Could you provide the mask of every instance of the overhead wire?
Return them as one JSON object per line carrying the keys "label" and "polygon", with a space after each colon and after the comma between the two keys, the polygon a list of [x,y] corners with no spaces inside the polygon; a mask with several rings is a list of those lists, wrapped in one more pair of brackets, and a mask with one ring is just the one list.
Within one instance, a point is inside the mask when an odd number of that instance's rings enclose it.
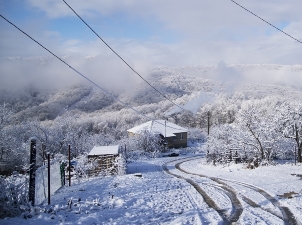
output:
{"label": "overhead wire", "polygon": [[79,14],[64,0],[63,1],[73,12],[93,33],[110,49],[113,53],[125,63],[128,67],[144,81],[152,88],[157,92],[163,97],[174,105],[181,109],[185,111],[189,111],[187,110],[175,103],[162,93],[149,82],[143,77],[131,66],[114,50],[113,49],[113,48],[109,46],[109,44],[104,41],[104,39],[99,36],[96,31],[89,26]]}
{"label": "overhead wire", "polygon": [[55,54],[43,45],[28,34],[13,23],[7,19],[2,15],[0,15],[3,19],[13,26],[29,38],[52,55],[60,61],[66,65],[75,72],[94,85],[108,95],[126,107],[132,110],[143,117],[148,118],[146,119],[154,121],[157,123],[164,126],[169,127],[173,129],[181,130],[183,129],[180,129],[163,124],[148,116],[135,109],[112,94],[90,79],[86,76],[74,68],[61,58]]}
{"label": "overhead wire", "polygon": [[280,29],[264,19],[254,13],[241,5],[233,0],[230,0],[234,3],[237,4],[237,5],[253,15],[263,21],[279,31],[291,38],[298,42],[302,44],[302,42],[299,40],[295,38],[289,34]]}

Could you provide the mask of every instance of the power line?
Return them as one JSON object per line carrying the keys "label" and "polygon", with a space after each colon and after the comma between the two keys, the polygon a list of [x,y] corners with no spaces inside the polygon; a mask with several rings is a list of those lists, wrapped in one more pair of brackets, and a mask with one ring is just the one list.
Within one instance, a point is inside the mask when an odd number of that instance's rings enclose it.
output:
{"label": "power line", "polygon": [[[146,119],[154,121],[157,123],[161,125],[165,126],[165,124],[163,124],[150,117],[143,114],[139,111],[130,106],[126,103],[119,99],[109,92],[90,79],[86,76],[81,73],[71,66],[66,62],[58,56],[51,51],[36,40],[13,23],[4,17],[5,16],[0,15],[3,19],[13,26],[29,38],[40,46],[47,51],[56,58],[66,65],[71,69],[88,81],[94,85],[105,93],[109,96],[116,100],[122,104],[126,107],[132,110],[143,117],[148,118]],[[168,127],[179,130],[182,130],[180,129],[174,128],[169,126],[166,127]]]}
{"label": "power line", "polygon": [[177,104],[175,103],[163,94],[156,88],[153,86],[134,69],[115,51],[95,32],[73,8],[64,0],[63,1],[85,25],[101,40],[109,49],[125,63],[129,68],[143,80],[151,87],[162,96],[174,105],[185,111],[188,111]]}
{"label": "power line", "polygon": [[283,33],[296,41],[302,44],[302,42],[301,41],[297,39],[285,32],[280,29],[267,21],[257,15],[244,7],[238,3],[233,0],[230,0],[234,3],[237,4],[237,5],[253,15],[263,21],[279,31]]}

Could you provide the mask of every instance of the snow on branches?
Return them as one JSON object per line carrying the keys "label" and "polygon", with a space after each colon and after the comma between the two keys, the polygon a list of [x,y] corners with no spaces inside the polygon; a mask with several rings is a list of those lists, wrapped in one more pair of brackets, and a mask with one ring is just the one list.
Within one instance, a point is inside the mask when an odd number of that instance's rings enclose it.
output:
{"label": "snow on branches", "polygon": [[[274,99],[267,98],[256,101],[249,101],[243,102],[240,109],[236,115],[234,123],[230,124],[226,124],[214,127],[211,132],[207,142],[208,150],[208,161],[217,162],[225,162],[229,160],[231,154],[237,153],[240,160],[251,163],[257,161],[261,164],[271,163],[274,158],[285,158],[293,153],[292,149],[294,141],[298,150],[298,161],[301,162],[302,136],[302,107],[301,103],[291,104],[287,102],[281,102]],[[294,140],[289,142],[289,139]]]}

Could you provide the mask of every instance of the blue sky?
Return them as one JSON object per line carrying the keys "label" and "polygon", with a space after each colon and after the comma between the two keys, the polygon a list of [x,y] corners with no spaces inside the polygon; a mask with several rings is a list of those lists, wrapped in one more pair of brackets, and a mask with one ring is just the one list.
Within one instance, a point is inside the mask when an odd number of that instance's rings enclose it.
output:
{"label": "blue sky", "polygon": [[[143,19],[131,16],[124,12],[116,13],[109,15],[98,15],[92,8],[91,13],[95,14],[91,17],[83,15],[83,17],[100,36],[105,39],[128,39],[140,41],[152,41],[156,40],[165,43],[170,44],[175,42],[181,40],[181,33],[171,29],[165,29],[163,24],[155,18],[150,19],[150,18]],[[43,26],[41,25],[41,31],[51,31],[58,34],[63,40],[68,40],[75,39],[80,40],[83,42],[88,42],[98,39],[81,20],[73,15],[69,15],[55,18],[49,18],[47,14],[44,11],[25,1],[15,0],[11,1],[2,1],[2,7],[1,14],[13,22],[18,26],[29,26],[34,21],[43,21]],[[3,21],[1,21],[1,25],[3,25]]]}
{"label": "blue sky", "polygon": [[[68,2],[103,39],[114,46],[118,46],[122,49],[114,49],[118,52],[129,51],[129,55],[144,47],[144,58],[149,54],[150,60],[160,54],[163,58],[150,61],[156,64],[160,62],[169,65],[178,65],[181,61],[186,65],[200,63],[200,58],[203,64],[216,64],[224,60],[227,64],[235,63],[274,63],[295,64],[299,62],[297,52],[292,52],[292,48],[299,47],[295,42],[272,28],[257,18],[248,13],[230,1],[213,0],[209,2],[205,0],[201,1],[194,0],[188,3],[178,0],[168,0],[164,2],[157,0],[149,0],[141,1],[137,0],[117,1],[94,0],[88,1],[69,1]],[[62,55],[78,54],[89,55],[89,48],[92,55],[98,54],[94,51],[99,43],[97,38],[72,12],[62,1],[54,0],[41,1],[37,0],[0,0],[0,10],[1,14],[44,44],[48,44]],[[301,2],[297,0],[289,2],[285,1],[258,0],[254,1],[238,0],[238,2],[265,19],[295,36],[302,39],[301,29],[302,17],[298,9],[302,6]],[[1,19],[0,26],[5,32],[0,36],[2,52],[0,57],[11,56],[23,55],[34,56],[44,54],[33,46],[33,51],[28,48],[22,49],[22,43],[29,44],[25,37],[19,37],[16,30]],[[282,51],[287,56],[278,57],[270,51],[260,52],[256,49],[263,49],[278,45],[283,46]],[[128,56],[135,61],[134,56]],[[9,38],[13,35],[18,37]]]}
{"label": "blue sky", "polygon": [[[302,45],[276,30],[254,16],[245,11],[229,0],[193,0],[189,1],[177,0],[100,0],[78,1],[66,0],[79,14],[101,37],[135,69],[142,74],[147,74],[156,65],[173,66],[186,66],[197,65],[201,66],[216,65],[222,62],[227,65],[236,64],[301,64],[302,52]],[[62,0],[0,0],[0,14],[7,18],[59,56],[73,56],[73,62],[85,71],[95,72],[94,66],[104,74],[122,73],[126,75],[132,73],[73,13]],[[300,11],[302,4],[301,0],[286,1],[282,0],[238,0],[237,2],[296,38],[302,41],[302,15]],[[11,57],[43,57],[51,55],[6,22],[0,18],[0,58]],[[0,68],[0,77],[7,76],[19,72],[8,63]],[[95,66],[84,61],[91,56],[96,57]],[[24,68],[21,66],[18,71],[24,72]],[[56,69],[61,67],[54,63]]]}
{"label": "blue sky", "polygon": [[[265,64],[302,65],[302,45],[276,30],[238,6],[229,0],[192,0],[188,1],[178,0],[98,0],[76,1],[66,0],[77,12],[104,40],[138,72],[144,77],[148,77],[152,68],[159,65],[176,67],[189,66],[213,66],[224,65],[226,81],[228,77],[227,65],[235,64]],[[122,89],[128,84],[137,82],[138,78],[116,55],[85,26],[61,0],[0,0],[0,14],[8,19],[59,56],[67,60],[73,67],[100,84],[106,84],[107,90]],[[45,59],[51,55],[38,45],[5,21],[0,18],[0,86],[19,85],[29,84],[33,81],[38,82],[41,87],[68,83],[72,80],[83,82],[74,72],[57,60]],[[236,0],[242,5],[266,20],[298,39],[302,41],[302,16],[301,12],[302,4],[301,0],[293,0],[289,1],[281,0]],[[10,61],[6,57],[23,57],[24,60]],[[28,57],[38,58],[36,61],[27,61]],[[286,82],[289,77],[285,74],[282,78]]]}

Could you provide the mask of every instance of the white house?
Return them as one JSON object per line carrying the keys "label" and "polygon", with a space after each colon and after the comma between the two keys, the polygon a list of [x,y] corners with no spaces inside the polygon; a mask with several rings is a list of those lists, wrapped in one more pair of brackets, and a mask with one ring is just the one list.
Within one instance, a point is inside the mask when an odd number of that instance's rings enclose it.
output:
{"label": "white house", "polygon": [[168,144],[168,147],[171,148],[187,147],[187,136],[188,130],[184,128],[165,120],[153,120],[127,130],[129,132],[129,136],[134,136],[132,135],[138,134],[138,135],[144,131],[148,131],[153,133],[155,134],[159,134],[165,139]]}

